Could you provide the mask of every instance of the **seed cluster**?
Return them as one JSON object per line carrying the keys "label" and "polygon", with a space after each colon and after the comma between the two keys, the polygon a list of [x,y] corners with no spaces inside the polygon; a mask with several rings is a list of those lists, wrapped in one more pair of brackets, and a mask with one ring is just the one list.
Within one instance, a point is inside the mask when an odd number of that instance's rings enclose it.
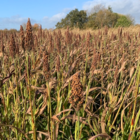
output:
{"label": "seed cluster", "polygon": [[93,51],[93,56],[91,68],[91,71],[94,71],[96,69],[97,65],[100,60],[100,54],[97,53],[95,49]]}
{"label": "seed cluster", "polygon": [[4,53],[4,48],[3,39],[1,37],[1,52]]}
{"label": "seed cluster", "polygon": [[60,58],[58,54],[56,62],[56,69],[58,73],[60,69]]}
{"label": "seed cluster", "polygon": [[32,32],[32,28],[30,20],[30,18],[28,18],[28,20],[26,28],[26,35],[25,42],[26,50],[31,50],[34,46],[33,37]]}
{"label": "seed cluster", "polygon": [[48,53],[44,51],[43,54],[43,68],[44,76],[46,80],[47,82],[49,78],[49,66],[48,57],[49,57]]}
{"label": "seed cluster", "polygon": [[21,42],[21,46],[24,51],[25,51],[25,40],[23,27],[24,26],[20,25],[20,32]]}
{"label": "seed cluster", "polygon": [[72,85],[71,95],[69,99],[69,101],[72,105],[74,109],[75,108],[77,110],[79,110],[82,105],[84,101],[84,96],[83,98],[82,90],[83,88],[79,78],[79,73],[76,73],[73,77],[71,87]]}
{"label": "seed cluster", "polygon": [[12,33],[10,40],[9,48],[10,52],[10,56],[13,57],[15,56],[16,50],[16,46],[13,34]]}
{"label": "seed cluster", "polygon": [[38,40],[37,35],[34,35],[34,45],[33,50],[35,53],[36,49],[37,47],[38,49]]}
{"label": "seed cluster", "polygon": [[38,37],[42,39],[42,26],[40,24],[38,32]]}

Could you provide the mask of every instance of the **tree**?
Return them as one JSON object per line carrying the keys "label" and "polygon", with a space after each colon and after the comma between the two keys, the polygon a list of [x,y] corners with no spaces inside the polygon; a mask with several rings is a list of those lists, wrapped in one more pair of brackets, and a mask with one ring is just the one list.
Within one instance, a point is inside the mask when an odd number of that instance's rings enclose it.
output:
{"label": "tree", "polygon": [[121,15],[117,13],[114,13],[111,7],[109,5],[108,8],[106,8],[101,4],[97,4],[99,5],[94,6],[92,9],[87,11],[88,16],[88,20],[86,24],[85,25],[86,28],[90,28],[94,29],[101,28],[105,26],[111,27],[115,27],[122,26],[122,27],[129,26],[134,24],[134,19],[129,15]]}
{"label": "tree", "polygon": [[124,15],[119,15],[119,17],[116,23],[115,27],[120,27],[118,26],[123,27],[130,27],[128,26],[133,25],[133,21],[128,17]]}
{"label": "tree", "polygon": [[111,12],[113,12],[111,6],[108,6],[108,10]]}
{"label": "tree", "polygon": [[108,8],[106,8],[101,4],[94,6],[91,10],[83,11],[85,10],[78,11],[78,9],[72,10],[66,17],[56,24],[56,28],[67,28],[68,25],[70,28],[77,27],[81,29],[91,28],[94,29],[101,28],[105,26],[110,27],[108,28],[114,27],[123,26],[121,27],[129,26],[134,24],[134,19],[129,15],[121,15],[117,13],[114,13],[111,7],[109,5]]}
{"label": "tree", "polygon": [[98,24],[95,19],[96,19],[97,13],[95,13],[91,14],[88,18],[88,20],[86,24],[85,23],[85,28],[90,28],[94,29],[98,28]]}
{"label": "tree", "polygon": [[86,24],[87,20],[87,15],[85,11],[84,10],[78,11],[78,9],[74,9],[76,10],[73,10],[68,14],[67,15],[64,19],[61,20],[61,22],[59,22],[56,24],[56,28],[66,28],[68,25],[70,28],[77,27],[81,29],[83,28],[85,22]]}
{"label": "tree", "polygon": [[89,16],[95,13],[99,13],[98,12],[105,9],[104,5],[100,4],[95,5],[93,8],[92,8],[89,10],[87,10],[87,15]]}
{"label": "tree", "polygon": [[88,21],[86,25],[87,28],[94,28],[92,29],[100,28],[106,26],[110,27],[114,27],[114,26],[118,19],[118,15],[117,13],[113,13],[111,9],[112,8],[107,8],[109,9],[104,9],[99,11],[96,13],[91,14],[88,18]]}
{"label": "tree", "polygon": [[135,20],[132,16],[128,14],[127,16],[126,14],[127,19],[132,22],[131,23],[133,26],[135,24]]}

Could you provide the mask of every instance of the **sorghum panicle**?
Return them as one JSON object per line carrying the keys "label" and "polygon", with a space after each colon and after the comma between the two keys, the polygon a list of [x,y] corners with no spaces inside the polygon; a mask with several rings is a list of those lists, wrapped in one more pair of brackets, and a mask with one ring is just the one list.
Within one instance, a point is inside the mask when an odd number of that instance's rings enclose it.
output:
{"label": "sorghum panicle", "polygon": [[82,105],[84,101],[84,99],[82,91],[83,88],[79,78],[79,73],[76,73],[73,77],[71,87],[72,85],[71,95],[69,99],[69,102],[72,104],[73,108],[77,109],[75,110],[78,111]]}

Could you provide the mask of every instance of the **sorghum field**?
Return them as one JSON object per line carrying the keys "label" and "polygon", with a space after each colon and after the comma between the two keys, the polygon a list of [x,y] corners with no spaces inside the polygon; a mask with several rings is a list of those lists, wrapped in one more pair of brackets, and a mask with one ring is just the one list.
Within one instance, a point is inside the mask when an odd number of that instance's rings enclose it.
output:
{"label": "sorghum field", "polygon": [[83,31],[66,29],[50,31],[48,30],[43,30],[41,26],[40,26],[39,30],[33,31],[29,18],[28,20],[25,32],[22,26],[20,26],[20,32],[11,32],[1,31],[0,34],[0,139],[3,140],[107,140],[111,139],[116,140],[138,140],[140,136],[140,96],[139,92],[140,74],[140,59],[139,55],[140,51],[140,27],[121,28],[109,29],[106,27],[99,30],[87,30]]}

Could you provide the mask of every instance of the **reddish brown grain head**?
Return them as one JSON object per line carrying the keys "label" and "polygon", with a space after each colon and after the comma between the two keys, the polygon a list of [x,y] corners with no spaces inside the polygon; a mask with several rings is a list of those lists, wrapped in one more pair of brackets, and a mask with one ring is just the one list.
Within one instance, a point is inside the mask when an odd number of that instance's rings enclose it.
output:
{"label": "reddish brown grain head", "polygon": [[33,51],[35,52],[38,48],[38,40],[37,35],[34,35],[34,44]]}
{"label": "reddish brown grain head", "polygon": [[49,70],[49,56],[48,52],[44,51],[43,54],[43,68],[44,76],[47,82],[49,79],[49,73],[50,75]]}
{"label": "reddish brown grain head", "polygon": [[96,69],[97,65],[100,60],[100,54],[96,52],[95,48],[93,51],[93,57],[92,61],[91,70],[92,72]]}
{"label": "reddish brown grain head", "polygon": [[56,47],[59,54],[60,54],[61,48],[60,49],[61,45],[61,44],[59,36],[57,34],[56,39]]}
{"label": "reddish brown grain head", "polygon": [[58,54],[56,64],[56,69],[58,73],[60,69],[60,58]]}
{"label": "reddish brown grain head", "polygon": [[69,27],[67,27],[67,31],[65,32],[66,40],[65,41],[68,46],[71,42],[71,38],[69,30]]}
{"label": "reddish brown grain head", "polygon": [[118,75],[118,66],[117,64],[114,74],[114,83],[116,86]]}
{"label": "reddish brown grain head", "polygon": [[32,28],[30,20],[30,18],[28,18],[28,21],[26,27],[26,35],[25,42],[26,50],[31,50],[34,46],[33,37],[32,32]]}
{"label": "reddish brown grain head", "polygon": [[4,48],[3,39],[1,37],[1,52],[4,53]]}
{"label": "reddish brown grain head", "polygon": [[[31,76],[31,57],[29,55],[28,59],[27,63],[28,62],[26,66],[25,67],[25,72],[24,70],[25,76],[26,83],[28,83],[28,80]],[[28,74],[27,75],[27,73],[28,73]]]}
{"label": "reddish brown grain head", "polygon": [[9,48],[10,56],[13,57],[15,56],[16,50],[15,40],[13,35],[12,33],[10,40]]}
{"label": "reddish brown grain head", "polygon": [[52,52],[54,47],[53,43],[53,39],[51,33],[49,36],[49,45],[48,52],[51,53]]}
{"label": "reddish brown grain head", "polygon": [[61,40],[62,37],[62,34],[60,28],[58,31],[58,36]]}
{"label": "reddish brown grain head", "polygon": [[40,24],[38,32],[38,37],[41,38],[42,38],[42,26]]}
{"label": "reddish brown grain head", "polygon": [[82,105],[84,101],[84,99],[82,91],[83,88],[81,82],[80,83],[79,73],[75,74],[73,77],[71,87],[72,85],[71,95],[69,99],[69,101],[72,105],[74,109],[75,108],[77,110],[79,110]]}
{"label": "reddish brown grain head", "polygon": [[17,41],[16,46],[16,50],[15,51],[18,56],[19,54],[19,45]]}
{"label": "reddish brown grain head", "polygon": [[20,32],[21,42],[21,46],[24,51],[25,51],[25,40],[23,27],[24,26],[20,25]]}
{"label": "reddish brown grain head", "polygon": [[86,44],[87,48],[89,48],[90,42],[90,38],[91,36],[89,31],[87,34]]}
{"label": "reddish brown grain head", "polygon": [[106,25],[105,28],[104,34],[107,35],[108,33],[108,27]]}

